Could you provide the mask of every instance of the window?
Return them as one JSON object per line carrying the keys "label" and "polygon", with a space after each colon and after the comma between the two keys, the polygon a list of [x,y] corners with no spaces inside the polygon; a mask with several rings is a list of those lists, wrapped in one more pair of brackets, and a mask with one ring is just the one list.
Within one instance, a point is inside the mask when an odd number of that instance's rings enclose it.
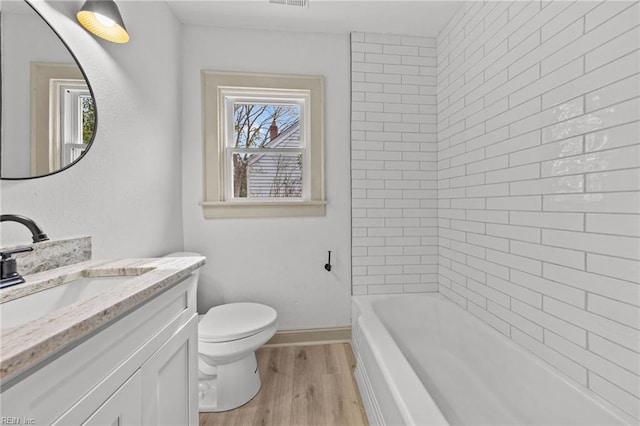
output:
{"label": "window", "polygon": [[52,79],[50,83],[53,94],[51,109],[51,114],[57,122],[58,134],[54,136],[54,145],[58,147],[60,154],[59,167],[65,167],[74,162],[83,154],[91,140],[95,118],[95,109],[92,97],[84,80],[66,80]]}
{"label": "window", "polygon": [[85,153],[93,137],[95,124],[95,106],[91,93],[81,72],[77,65],[39,62],[31,62],[30,67],[30,89],[32,96],[30,120],[31,132],[31,171],[33,175],[47,174],[70,165]]}
{"label": "window", "polygon": [[303,216],[324,215],[325,207],[323,177],[323,78],[314,76],[273,75],[203,71],[204,177],[204,199],[202,203],[205,218],[232,217]]}
{"label": "window", "polygon": [[309,137],[306,127],[308,98],[307,94],[280,91],[266,92],[253,90],[245,91],[222,89],[221,94],[224,104],[223,132],[225,145],[225,200],[273,200],[281,198],[303,200],[308,198],[309,168],[307,150]]}

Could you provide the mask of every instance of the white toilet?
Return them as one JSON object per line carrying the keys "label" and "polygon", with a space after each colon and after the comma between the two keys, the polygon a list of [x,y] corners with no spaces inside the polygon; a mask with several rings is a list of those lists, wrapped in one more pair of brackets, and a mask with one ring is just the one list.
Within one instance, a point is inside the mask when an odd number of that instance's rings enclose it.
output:
{"label": "white toilet", "polygon": [[[255,355],[255,351],[272,337],[277,330],[277,312],[271,307],[256,303],[232,303],[212,307],[205,315],[199,315],[198,334],[199,369],[199,412],[226,411],[240,406],[251,400],[259,391],[261,384]],[[167,257],[180,257],[199,256],[199,254],[190,252],[178,252],[167,255]]]}

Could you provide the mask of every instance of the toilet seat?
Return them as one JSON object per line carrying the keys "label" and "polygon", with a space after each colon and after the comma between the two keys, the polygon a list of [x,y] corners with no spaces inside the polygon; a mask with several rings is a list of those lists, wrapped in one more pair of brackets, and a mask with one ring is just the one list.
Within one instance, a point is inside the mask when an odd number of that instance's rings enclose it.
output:
{"label": "toilet seat", "polygon": [[212,307],[204,316],[198,325],[198,340],[202,342],[213,343],[227,342],[246,338],[257,334],[273,325],[277,319],[277,312],[272,308],[268,306],[256,303],[231,303]]}

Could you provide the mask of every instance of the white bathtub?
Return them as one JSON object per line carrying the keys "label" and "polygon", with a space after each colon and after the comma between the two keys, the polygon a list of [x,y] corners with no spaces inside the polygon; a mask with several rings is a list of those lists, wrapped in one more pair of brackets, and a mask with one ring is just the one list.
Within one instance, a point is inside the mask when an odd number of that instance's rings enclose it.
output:
{"label": "white bathtub", "polygon": [[605,425],[632,424],[634,421],[594,395],[571,383],[551,367],[466,311],[437,293],[415,295],[353,296],[353,346],[357,361],[356,378],[370,424],[393,425]]}

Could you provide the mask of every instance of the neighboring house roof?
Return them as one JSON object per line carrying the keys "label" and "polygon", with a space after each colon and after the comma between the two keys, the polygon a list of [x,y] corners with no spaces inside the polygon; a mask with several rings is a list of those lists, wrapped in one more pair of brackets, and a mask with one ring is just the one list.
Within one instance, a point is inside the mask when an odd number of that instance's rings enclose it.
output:
{"label": "neighboring house roof", "polygon": [[290,125],[280,132],[279,132],[277,136],[264,144],[265,147],[271,147],[269,148],[278,147],[284,148],[288,146],[280,146],[283,144],[287,145],[287,142],[294,140],[299,141],[299,136],[300,124],[299,120],[296,120],[290,124]]}
{"label": "neighboring house roof", "polygon": [[[299,120],[296,120],[283,130],[274,138],[266,142],[263,146],[265,148],[280,148],[299,147],[300,124]],[[251,166],[262,158],[262,155],[255,155],[250,160],[248,164]]]}
{"label": "neighboring house roof", "polygon": [[278,151],[272,152],[271,148],[279,148],[300,147],[300,124],[298,119],[265,144],[259,154],[253,154],[248,163],[248,172],[247,176],[248,192],[255,196],[283,196],[281,191],[291,194],[302,194],[302,171],[299,165],[297,156],[285,155],[277,155]]}

